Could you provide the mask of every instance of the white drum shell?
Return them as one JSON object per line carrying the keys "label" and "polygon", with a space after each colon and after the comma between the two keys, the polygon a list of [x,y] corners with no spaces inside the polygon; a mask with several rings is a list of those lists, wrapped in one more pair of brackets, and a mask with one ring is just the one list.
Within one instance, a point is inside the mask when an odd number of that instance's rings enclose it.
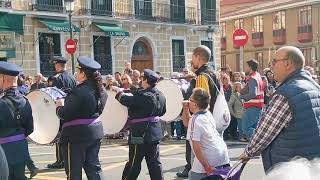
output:
{"label": "white drum shell", "polygon": [[166,112],[161,118],[162,120],[170,122],[168,121],[171,121],[176,120],[179,115],[180,115],[182,108],[183,95],[179,87],[174,81],[165,79],[167,80],[161,80],[156,86],[157,89],[162,92],[166,99]]}
{"label": "white drum shell", "polygon": [[105,136],[107,134],[114,134],[120,132],[120,131],[125,125],[127,121],[128,115],[128,111],[127,107],[122,105],[116,98],[115,100],[116,93],[112,91],[107,91],[108,97],[105,107],[102,114],[100,115],[100,119],[102,122]]}
{"label": "white drum shell", "polygon": [[34,129],[33,133],[29,135],[29,138],[33,141],[39,144],[48,144],[52,143],[55,139],[59,131],[60,121],[56,114],[56,108],[54,99],[49,95],[46,93],[42,91],[33,91],[27,95],[27,97],[30,103],[32,109],[32,113],[34,122]]}

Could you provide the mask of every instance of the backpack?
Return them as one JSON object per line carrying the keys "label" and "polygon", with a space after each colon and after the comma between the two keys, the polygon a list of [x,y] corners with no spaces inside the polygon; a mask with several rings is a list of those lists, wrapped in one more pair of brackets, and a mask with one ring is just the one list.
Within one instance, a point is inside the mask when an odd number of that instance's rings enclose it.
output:
{"label": "backpack", "polygon": [[214,119],[216,123],[216,128],[219,134],[222,136],[225,129],[229,126],[231,119],[230,110],[229,112],[228,104],[225,98],[223,89],[219,89],[214,81],[211,76],[205,73],[201,73],[205,75],[206,75],[215,87],[218,93],[214,107],[212,113]]}

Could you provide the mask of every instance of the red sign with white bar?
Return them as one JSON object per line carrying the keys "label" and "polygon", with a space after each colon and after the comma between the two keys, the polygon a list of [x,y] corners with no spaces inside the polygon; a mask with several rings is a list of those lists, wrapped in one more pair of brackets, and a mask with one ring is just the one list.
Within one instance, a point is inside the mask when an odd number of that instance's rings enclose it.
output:
{"label": "red sign with white bar", "polygon": [[75,53],[77,44],[75,40],[71,39],[68,39],[65,44],[65,48],[68,53],[70,54],[74,54]]}
{"label": "red sign with white bar", "polygon": [[233,44],[236,46],[244,46],[248,41],[248,34],[246,30],[242,29],[238,29],[234,31],[233,36]]}

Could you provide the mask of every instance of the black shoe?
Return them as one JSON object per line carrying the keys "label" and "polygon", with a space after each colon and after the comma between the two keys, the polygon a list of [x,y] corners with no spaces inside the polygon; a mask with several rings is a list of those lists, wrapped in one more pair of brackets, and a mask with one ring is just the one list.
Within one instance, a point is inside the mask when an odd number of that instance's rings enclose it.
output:
{"label": "black shoe", "polygon": [[30,179],[31,179],[38,174],[39,170],[40,169],[36,167],[30,170]]}
{"label": "black shoe", "polygon": [[176,175],[177,177],[181,177],[185,178],[188,177],[189,171],[185,169],[181,172],[177,172]]}
{"label": "black shoe", "polygon": [[52,164],[48,164],[47,167],[47,168],[56,169],[60,169],[64,168],[64,163],[62,162],[56,162]]}

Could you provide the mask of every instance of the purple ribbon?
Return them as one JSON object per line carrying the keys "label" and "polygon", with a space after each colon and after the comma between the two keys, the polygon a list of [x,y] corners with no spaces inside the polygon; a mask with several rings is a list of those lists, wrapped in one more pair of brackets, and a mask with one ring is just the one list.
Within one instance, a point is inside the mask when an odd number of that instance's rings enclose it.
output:
{"label": "purple ribbon", "polygon": [[94,119],[80,119],[69,121],[70,122],[65,122],[62,127],[63,128],[73,126],[83,125],[87,125],[94,124],[100,121],[100,119],[98,118]]}
{"label": "purple ribbon", "polygon": [[20,134],[18,135],[10,136],[8,137],[0,138],[0,144],[4,144],[13,142],[20,141],[25,139],[25,135],[24,134]]}
{"label": "purple ribbon", "polygon": [[128,123],[130,124],[128,125],[136,124],[144,122],[158,122],[160,121],[160,117],[158,116],[152,116],[144,118],[129,119]]}

